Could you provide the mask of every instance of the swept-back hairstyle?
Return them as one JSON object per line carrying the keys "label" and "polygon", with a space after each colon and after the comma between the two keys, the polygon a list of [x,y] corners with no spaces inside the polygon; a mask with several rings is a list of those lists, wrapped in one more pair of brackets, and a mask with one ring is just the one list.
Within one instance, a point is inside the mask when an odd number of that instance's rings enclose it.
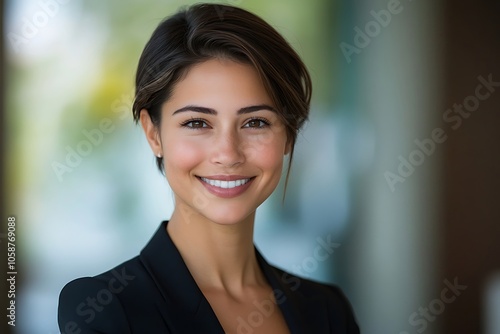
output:
{"label": "swept-back hairstyle", "polygon": [[[287,138],[291,148],[286,180],[288,180],[295,144],[298,132],[308,117],[312,88],[311,80],[308,71],[299,56],[279,33],[261,18],[241,8],[219,4],[198,4],[186,8],[161,22],[155,30],[146,45],[140,58],[136,75],[136,89],[133,110],[134,121],[139,122],[141,109],[146,109],[154,125],[159,128],[161,121],[161,108],[163,103],[168,100],[176,83],[181,79],[193,65],[214,58],[224,58],[252,65],[258,73],[286,129]],[[156,158],[158,168],[163,172],[163,158]]]}

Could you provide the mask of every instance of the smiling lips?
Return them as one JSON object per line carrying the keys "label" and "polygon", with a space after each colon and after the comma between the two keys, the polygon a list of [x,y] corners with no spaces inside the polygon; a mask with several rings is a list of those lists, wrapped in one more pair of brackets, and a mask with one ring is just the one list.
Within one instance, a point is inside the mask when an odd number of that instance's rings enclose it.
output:
{"label": "smiling lips", "polygon": [[203,177],[197,177],[209,192],[219,197],[225,198],[229,198],[239,196],[248,189],[254,178],[255,177],[247,177],[234,175],[230,176],[213,176],[209,178]]}

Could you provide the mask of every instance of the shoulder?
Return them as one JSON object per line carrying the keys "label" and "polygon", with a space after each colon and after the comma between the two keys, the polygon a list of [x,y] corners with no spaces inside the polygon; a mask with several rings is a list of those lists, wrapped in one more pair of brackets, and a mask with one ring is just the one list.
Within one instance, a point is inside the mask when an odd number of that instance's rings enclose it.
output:
{"label": "shoulder", "polygon": [[313,309],[319,307],[316,305],[322,305],[326,304],[328,316],[334,328],[343,329],[338,332],[345,332],[351,334],[358,334],[359,330],[351,304],[341,288],[336,285],[323,283],[293,275],[280,269],[272,267],[280,276],[282,283],[286,284],[292,293],[302,300],[307,301],[306,305]]}
{"label": "shoulder", "polygon": [[86,277],[74,280],[65,285],[61,292],[59,297],[58,316],[59,327],[62,333],[70,334],[77,333],[128,333],[128,326],[124,311],[120,303],[106,282],[92,277]]}
{"label": "shoulder", "polygon": [[121,302],[119,296],[141,273],[140,265],[136,258],[134,258],[112,269],[94,277],[85,277],[76,279],[66,284],[61,291],[59,298],[58,315],[58,321],[61,332],[69,334],[76,333],[130,333],[126,312]]}

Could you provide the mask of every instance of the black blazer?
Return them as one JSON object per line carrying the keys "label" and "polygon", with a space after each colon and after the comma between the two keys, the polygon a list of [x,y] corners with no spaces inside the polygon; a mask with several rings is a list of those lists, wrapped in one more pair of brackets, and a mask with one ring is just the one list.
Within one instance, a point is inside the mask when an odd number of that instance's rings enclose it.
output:
{"label": "black blazer", "polygon": [[[189,334],[208,333],[225,333],[210,305],[195,282],[177,249],[166,231],[167,222],[163,222],[152,238],[139,255],[111,270],[94,277],[79,278],[67,284],[60,293],[58,313],[58,321],[61,332],[66,334],[103,333],[125,334],[130,333],[185,333]],[[268,264],[256,249],[257,258],[264,274],[275,293],[276,299],[291,333],[309,334],[334,333],[359,333],[350,304],[338,287],[318,283],[291,275]],[[243,314],[239,328],[242,333],[258,333],[258,316],[249,318]],[[261,312],[265,315],[265,309]]]}

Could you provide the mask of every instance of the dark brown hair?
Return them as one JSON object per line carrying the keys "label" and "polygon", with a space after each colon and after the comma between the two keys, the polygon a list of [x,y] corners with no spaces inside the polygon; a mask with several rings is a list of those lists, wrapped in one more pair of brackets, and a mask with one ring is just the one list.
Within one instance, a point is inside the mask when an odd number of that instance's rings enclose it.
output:
{"label": "dark brown hair", "polygon": [[[299,56],[278,32],[261,18],[241,8],[219,4],[198,4],[186,8],[161,22],[155,30],[145,47],[139,61],[136,77],[136,90],[133,111],[134,120],[138,123],[141,109],[146,109],[155,125],[159,128],[161,120],[161,106],[170,96],[174,86],[193,65],[214,58],[225,58],[252,65],[260,75],[266,90],[273,102],[279,116],[286,127],[287,137],[291,147],[287,177],[287,181],[293,156],[293,151],[298,132],[308,117],[312,87],[310,76]],[[158,168],[163,172],[163,158],[156,158]]]}

